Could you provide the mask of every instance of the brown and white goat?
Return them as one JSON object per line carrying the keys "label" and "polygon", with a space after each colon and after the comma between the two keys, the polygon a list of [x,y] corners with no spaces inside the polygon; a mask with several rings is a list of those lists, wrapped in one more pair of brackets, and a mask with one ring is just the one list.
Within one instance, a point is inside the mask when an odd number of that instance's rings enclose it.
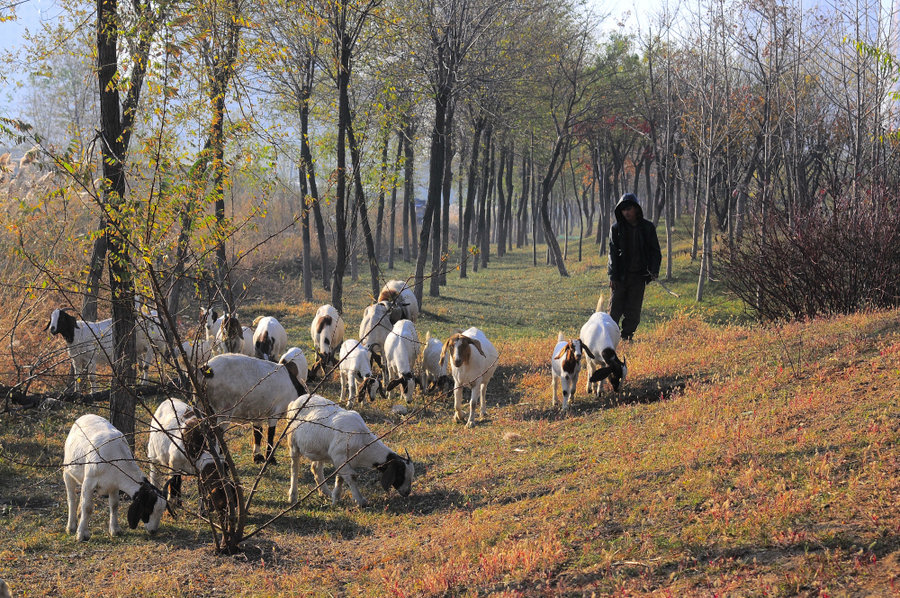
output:
{"label": "brown and white goat", "polygon": [[309,372],[311,378],[320,367],[324,375],[328,365],[336,360],[336,353],[344,339],[345,323],[335,307],[328,303],[319,307],[311,323],[310,331],[317,358]]}
{"label": "brown and white goat", "polygon": [[384,302],[389,305],[391,309],[390,317],[391,325],[402,319],[406,319],[415,322],[419,312],[419,307],[415,295],[406,282],[399,280],[391,280],[386,283],[380,292],[377,301]]}
{"label": "brown and white goat", "polygon": [[578,338],[566,341],[561,330],[558,335],[558,341],[553,351],[551,362],[552,380],[551,384],[552,394],[552,405],[556,406],[558,393],[561,388],[562,396],[562,412],[566,413],[568,409],[568,402],[574,395],[581,367],[582,358],[585,354],[590,359],[594,359],[594,355],[586,345]]}
{"label": "brown and white goat", "polygon": [[451,335],[444,344],[439,362],[443,364],[445,359],[449,358],[449,370],[454,382],[454,419],[458,422],[463,422],[462,407],[463,388],[471,388],[468,417],[466,421],[466,427],[474,427],[474,410],[476,399],[480,398],[480,415],[484,419],[487,386],[497,367],[499,359],[499,353],[480,329],[473,327],[463,332]]}

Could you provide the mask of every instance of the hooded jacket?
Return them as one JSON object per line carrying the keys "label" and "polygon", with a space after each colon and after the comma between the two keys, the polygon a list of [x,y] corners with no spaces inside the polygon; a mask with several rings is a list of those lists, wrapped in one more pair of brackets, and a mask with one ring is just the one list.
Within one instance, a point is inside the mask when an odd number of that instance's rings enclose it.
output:
{"label": "hooded jacket", "polygon": [[628,270],[627,245],[625,227],[630,227],[622,212],[624,207],[630,204],[637,206],[639,220],[633,230],[640,237],[636,245],[640,248],[642,261],[648,266],[644,277],[647,282],[658,277],[662,259],[660,247],[654,224],[643,217],[643,210],[636,196],[632,193],[625,193],[618,202],[614,211],[616,221],[611,228],[608,259],[608,271],[610,280],[623,281]]}

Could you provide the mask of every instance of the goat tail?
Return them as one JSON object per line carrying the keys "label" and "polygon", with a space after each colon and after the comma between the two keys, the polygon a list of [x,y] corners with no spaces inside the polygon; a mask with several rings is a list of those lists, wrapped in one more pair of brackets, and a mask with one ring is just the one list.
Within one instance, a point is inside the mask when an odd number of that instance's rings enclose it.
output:
{"label": "goat tail", "polygon": [[598,299],[597,306],[596,304],[595,312],[602,312],[604,311],[603,306],[604,300],[604,296],[601,294]]}

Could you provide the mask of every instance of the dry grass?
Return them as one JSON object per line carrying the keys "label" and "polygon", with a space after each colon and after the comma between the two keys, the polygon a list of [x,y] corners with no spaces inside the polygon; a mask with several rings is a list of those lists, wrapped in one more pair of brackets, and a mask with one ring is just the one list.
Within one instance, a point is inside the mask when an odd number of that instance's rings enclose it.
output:
{"label": "dry grass", "polygon": [[[604,278],[602,261],[592,255],[564,281],[551,268],[526,269],[531,254],[521,251],[462,282],[453,276],[441,299],[427,302],[418,328],[442,337],[457,327],[479,325],[496,341],[502,361],[489,390],[488,418],[469,431],[451,422],[452,400],[417,396],[417,408],[386,443],[415,457],[418,476],[409,499],[382,492],[374,475],[365,475],[360,486],[373,505],[360,511],[348,499],[336,508],[315,496],[255,538],[235,557],[214,557],[206,529],[186,511],[176,522],[167,517],[155,539],[135,530],[113,540],[104,534],[105,506],[96,504],[91,541],[80,545],[64,534],[65,500],[59,465],[67,426],[86,409],[68,406],[48,412],[16,411],[0,415],[0,571],[17,595],[272,596],[456,596],[635,595],[690,596],[897,595],[900,590],[900,448],[900,311],[876,312],[791,324],[760,326],[742,320],[740,307],[718,292],[701,308],[648,289],[646,316],[637,340],[624,347],[632,376],[622,393],[591,400],[580,387],[567,418],[550,407],[548,360],[558,329],[573,335],[592,310]],[[267,473],[249,519],[251,529],[285,506],[290,465],[282,447],[279,464]],[[279,295],[244,311],[275,314],[286,323],[291,343],[308,346],[308,321],[316,307]],[[381,401],[360,411],[373,428],[383,432],[396,420]],[[246,480],[253,476],[247,431],[230,434]],[[348,288],[346,314],[361,314],[366,285],[362,279]],[[690,297],[691,266],[680,261],[679,278],[672,287]],[[359,319],[349,316],[347,329],[355,332]]]}

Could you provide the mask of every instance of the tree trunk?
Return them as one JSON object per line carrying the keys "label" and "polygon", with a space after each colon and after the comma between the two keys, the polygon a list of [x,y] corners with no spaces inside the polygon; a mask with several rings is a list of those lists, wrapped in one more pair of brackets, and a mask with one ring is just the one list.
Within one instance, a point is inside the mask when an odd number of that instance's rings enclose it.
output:
{"label": "tree trunk", "polygon": [[398,131],[397,147],[397,151],[394,164],[394,170],[391,188],[390,212],[389,239],[389,249],[388,268],[392,270],[394,269],[395,246],[396,242],[396,215],[397,183],[399,174],[399,170],[404,144],[404,137],[402,133]]}
{"label": "tree trunk", "polygon": [[338,129],[336,153],[336,162],[337,178],[335,187],[336,251],[336,258],[332,288],[331,303],[340,314],[342,310],[343,279],[347,264],[347,228],[345,207],[347,194],[346,189],[347,166],[346,161],[346,139],[350,116],[348,90],[350,75],[350,40],[347,32],[343,30],[340,34],[339,64],[337,76],[338,98]]}
{"label": "tree trunk", "polygon": [[460,224],[461,230],[459,243],[460,251],[460,278],[466,278],[469,253],[468,242],[471,222],[473,217],[477,179],[478,160],[481,142],[481,138],[485,123],[484,117],[480,117],[475,120],[472,146],[468,170],[468,178],[464,216]]}
{"label": "tree trunk", "polygon": [[412,137],[414,133],[412,127],[407,126],[404,137],[404,150],[405,154],[404,169],[403,222],[403,260],[409,262],[413,256],[413,250],[411,246],[411,238],[415,240],[415,219],[416,221],[414,202],[414,151]]}
{"label": "tree trunk", "polygon": [[361,177],[361,162],[360,151],[353,131],[352,120],[348,119],[348,127],[347,131],[354,174],[356,203],[363,232],[370,272],[372,294],[373,298],[377,297],[380,289],[378,262],[375,252],[375,245],[368,219],[365,197]]}

